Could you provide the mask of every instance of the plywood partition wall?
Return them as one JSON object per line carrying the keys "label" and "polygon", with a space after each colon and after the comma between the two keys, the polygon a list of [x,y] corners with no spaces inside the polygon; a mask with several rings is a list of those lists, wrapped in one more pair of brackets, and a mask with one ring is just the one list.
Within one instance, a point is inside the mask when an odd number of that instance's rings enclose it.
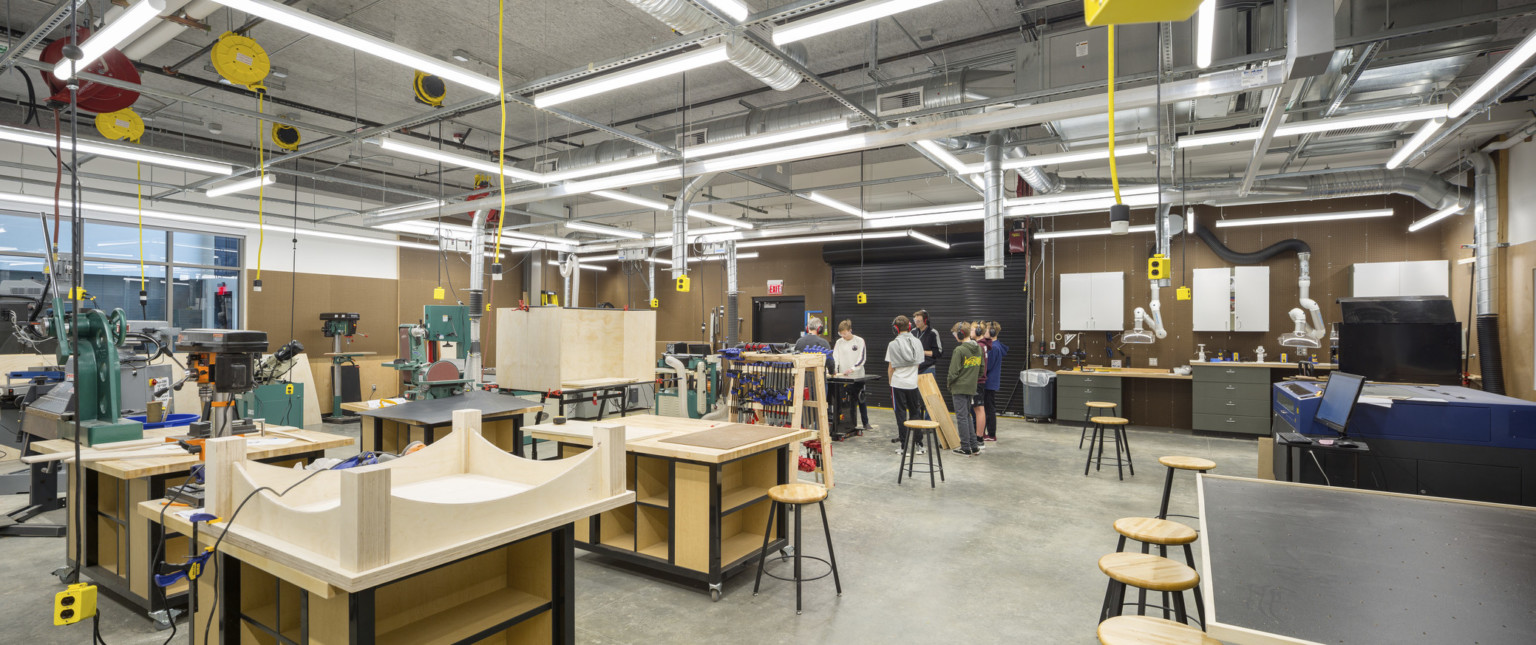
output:
{"label": "plywood partition wall", "polygon": [[562,384],[593,379],[622,379],[649,380],[654,378],[655,361],[656,313],[649,311],[625,311],[614,309],[571,309],[556,307],[536,307],[526,311],[515,309],[497,309],[498,353],[496,363],[499,384],[502,388],[545,392],[562,388]]}

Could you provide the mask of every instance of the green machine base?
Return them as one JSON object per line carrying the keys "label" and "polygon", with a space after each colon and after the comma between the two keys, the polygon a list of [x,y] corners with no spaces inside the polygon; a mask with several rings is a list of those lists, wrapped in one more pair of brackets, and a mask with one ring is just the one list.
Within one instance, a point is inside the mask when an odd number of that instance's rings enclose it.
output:
{"label": "green machine base", "polygon": [[266,423],[300,428],[304,427],[304,384],[273,383],[261,386],[240,396],[237,400],[238,415],[242,418],[254,418],[263,419]]}
{"label": "green machine base", "polygon": [[[94,421],[87,421],[81,422],[80,427],[81,432],[85,437],[84,445],[91,446],[99,444],[143,439],[143,423],[123,419],[113,423]],[[75,440],[75,424],[71,422],[58,421],[59,437],[65,439]]]}

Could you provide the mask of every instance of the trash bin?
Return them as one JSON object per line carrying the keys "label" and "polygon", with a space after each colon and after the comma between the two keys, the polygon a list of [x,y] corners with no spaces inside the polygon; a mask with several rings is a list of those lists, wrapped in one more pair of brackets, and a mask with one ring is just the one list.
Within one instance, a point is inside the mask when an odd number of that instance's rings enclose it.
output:
{"label": "trash bin", "polygon": [[1024,414],[1027,420],[1046,420],[1054,416],[1056,397],[1056,373],[1046,369],[1031,369],[1021,371],[1020,378],[1024,386]]}

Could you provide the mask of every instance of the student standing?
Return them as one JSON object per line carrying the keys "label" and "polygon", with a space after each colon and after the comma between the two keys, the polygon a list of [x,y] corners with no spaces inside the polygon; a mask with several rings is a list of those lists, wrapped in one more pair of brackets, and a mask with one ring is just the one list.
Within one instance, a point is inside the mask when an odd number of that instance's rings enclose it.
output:
{"label": "student standing", "polygon": [[[795,352],[800,353],[811,351],[813,347],[825,356],[825,370],[828,375],[835,374],[836,362],[831,352],[831,344],[821,334],[824,328],[822,320],[815,316],[809,316],[805,331],[794,344],[793,348]],[[824,402],[828,401],[827,390],[824,390],[816,395],[817,400]]]}
{"label": "student standing", "polygon": [[[898,429],[898,437],[891,440],[900,443],[897,453],[902,455],[908,447],[909,431],[904,423],[909,419],[923,418],[923,409],[918,389],[919,368],[924,358],[922,344],[911,332],[911,323],[906,316],[897,316],[891,324],[895,337],[887,346],[885,356],[888,367],[888,377],[891,389],[893,408]],[[910,447],[920,454],[926,454],[919,435]]]}
{"label": "student standing", "polygon": [[977,387],[977,394],[974,399],[973,415],[975,420],[977,441],[978,448],[984,449],[985,425],[986,418],[983,393],[986,380],[986,376],[990,363],[989,341],[987,339],[987,323],[981,321],[971,322],[971,339],[976,341],[981,352],[982,362],[981,369],[978,374]]}
{"label": "student standing", "polygon": [[[839,337],[833,348],[833,360],[840,367],[838,374],[845,377],[860,378],[865,376],[865,364],[867,357],[867,348],[865,340],[853,334],[851,320],[844,320],[839,323],[838,329]],[[855,401],[862,423],[860,430],[865,431],[870,430],[867,406],[864,401],[864,383],[855,383],[849,387],[849,395]]]}
{"label": "student standing", "polygon": [[962,445],[953,452],[964,455],[977,455],[980,451],[980,441],[971,429],[975,427],[974,410],[978,379],[982,371],[981,348],[971,336],[971,323],[958,322],[951,328],[951,333],[958,344],[950,360],[947,377],[947,383],[955,410],[956,424]]}
{"label": "student standing", "polygon": [[915,326],[911,334],[918,338],[922,346],[924,359],[919,368],[920,373],[935,374],[937,361],[943,356],[943,350],[937,330],[931,328],[928,313],[924,310],[919,310],[913,314],[913,322]]}
{"label": "student standing", "polygon": [[987,336],[988,344],[986,379],[983,394],[986,422],[986,435],[983,441],[996,442],[997,425],[996,396],[1000,388],[1002,363],[1010,349],[998,339],[1002,328],[999,322],[993,321],[988,324]]}

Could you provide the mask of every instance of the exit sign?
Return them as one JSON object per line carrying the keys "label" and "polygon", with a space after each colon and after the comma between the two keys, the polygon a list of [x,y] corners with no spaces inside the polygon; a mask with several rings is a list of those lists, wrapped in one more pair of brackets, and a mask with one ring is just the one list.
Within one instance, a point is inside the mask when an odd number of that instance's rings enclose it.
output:
{"label": "exit sign", "polygon": [[783,295],[783,280],[768,280],[768,295]]}

